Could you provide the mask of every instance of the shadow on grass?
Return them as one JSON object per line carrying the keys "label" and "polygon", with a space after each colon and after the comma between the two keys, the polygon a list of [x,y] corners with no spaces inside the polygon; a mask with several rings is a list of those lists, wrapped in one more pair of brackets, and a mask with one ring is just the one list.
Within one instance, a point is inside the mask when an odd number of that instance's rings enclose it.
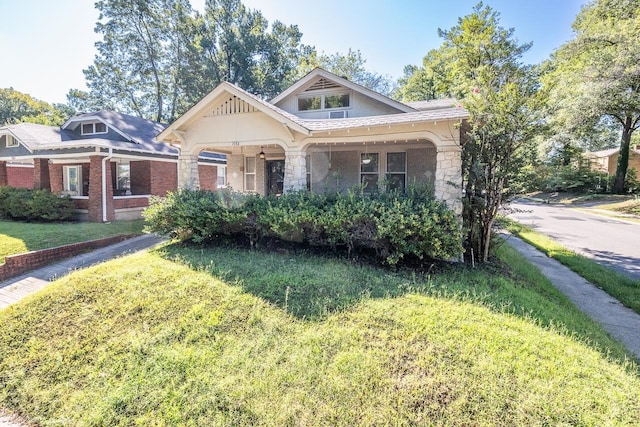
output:
{"label": "shadow on grass", "polygon": [[501,261],[473,269],[465,265],[439,265],[431,271],[419,273],[414,270],[393,271],[332,256],[319,256],[304,250],[252,250],[247,248],[228,246],[196,246],[188,244],[171,244],[156,250],[157,254],[164,258],[203,272],[267,301],[298,319],[309,321],[321,321],[332,313],[347,309],[367,298],[391,298],[414,293],[440,298],[454,299],[479,304],[497,313],[514,315],[577,338],[607,356],[622,360],[629,359],[629,354],[598,325],[578,309],[519,254],[513,251],[501,256]]}

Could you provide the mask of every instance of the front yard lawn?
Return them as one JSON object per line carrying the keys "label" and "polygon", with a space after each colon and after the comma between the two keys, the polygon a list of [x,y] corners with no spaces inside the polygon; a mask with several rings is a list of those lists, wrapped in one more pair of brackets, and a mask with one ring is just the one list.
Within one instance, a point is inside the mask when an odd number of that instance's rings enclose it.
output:
{"label": "front yard lawn", "polygon": [[119,221],[105,224],[101,223],[76,222],[70,223],[29,223],[0,220],[0,263],[3,263],[6,256],[35,250],[44,249],[74,243],[123,234],[141,233],[143,228],[143,220],[125,221]]}
{"label": "front yard lawn", "polygon": [[636,366],[625,358],[626,352],[508,247],[500,248],[502,263],[511,266],[507,274],[496,266],[473,269],[456,265],[428,275],[395,272],[297,252],[268,252],[219,247],[169,245],[150,252],[131,255],[63,277],[44,290],[0,312],[0,401],[5,408],[25,415],[30,421],[44,425],[302,425],[640,425],[640,380]]}

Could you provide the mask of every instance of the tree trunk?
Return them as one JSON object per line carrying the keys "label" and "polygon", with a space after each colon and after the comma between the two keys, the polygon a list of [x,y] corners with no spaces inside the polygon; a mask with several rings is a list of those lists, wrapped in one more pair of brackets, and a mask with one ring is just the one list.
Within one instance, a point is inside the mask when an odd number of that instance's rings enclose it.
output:
{"label": "tree trunk", "polygon": [[632,118],[628,115],[625,119],[624,124],[621,141],[617,165],[613,192],[617,194],[622,194],[624,191],[625,180],[628,167],[631,135],[633,131],[632,124]]}

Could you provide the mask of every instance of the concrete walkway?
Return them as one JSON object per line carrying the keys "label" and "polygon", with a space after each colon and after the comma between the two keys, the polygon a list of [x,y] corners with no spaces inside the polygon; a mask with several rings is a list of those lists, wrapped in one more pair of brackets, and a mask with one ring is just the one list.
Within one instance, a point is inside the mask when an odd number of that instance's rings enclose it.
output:
{"label": "concrete walkway", "polygon": [[543,274],[581,310],[594,320],[600,323],[609,334],[622,343],[640,360],[640,314],[624,306],[620,302],[554,259],[549,257],[524,241],[506,232],[502,234],[508,244],[517,250],[531,263],[539,268]]}
{"label": "concrete walkway", "polygon": [[153,247],[164,241],[164,240],[154,235],[146,234],[83,254],[63,260],[63,261],[40,268],[0,283],[0,310],[45,287],[52,281],[69,273],[113,258]]}

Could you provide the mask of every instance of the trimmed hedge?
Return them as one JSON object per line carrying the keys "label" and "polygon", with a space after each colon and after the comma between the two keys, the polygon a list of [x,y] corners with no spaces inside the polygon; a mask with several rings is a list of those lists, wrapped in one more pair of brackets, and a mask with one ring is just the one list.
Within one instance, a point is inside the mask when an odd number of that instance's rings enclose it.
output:
{"label": "trimmed hedge", "polygon": [[72,219],[75,214],[75,207],[73,201],[67,196],[59,196],[46,190],[33,190],[21,188],[5,187],[0,187],[0,218],[12,220],[25,221],[42,221],[46,222],[61,221],[66,221]]}
{"label": "trimmed hedge", "polygon": [[403,258],[410,255],[422,259],[456,259],[462,252],[460,224],[456,216],[443,202],[435,200],[427,191],[411,189],[405,194],[395,192],[369,195],[354,192],[327,195],[310,193],[305,191],[289,193],[279,197],[264,197],[226,191],[215,192],[183,189],[169,194],[164,198],[152,197],[149,206],[143,213],[148,231],[199,243],[212,241],[221,236],[244,236],[255,246],[264,238],[276,238],[280,240],[336,249],[346,249],[348,253],[358,250],[373,250],[383,263],[394,266]]}

